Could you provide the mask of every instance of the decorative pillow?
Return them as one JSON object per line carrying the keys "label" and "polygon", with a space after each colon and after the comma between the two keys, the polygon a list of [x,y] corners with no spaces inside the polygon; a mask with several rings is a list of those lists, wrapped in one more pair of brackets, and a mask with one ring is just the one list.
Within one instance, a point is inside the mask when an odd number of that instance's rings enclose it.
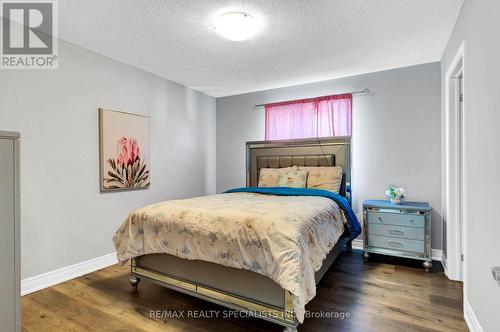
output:
{"label": "decorative pillow", "polygon": [[258,187],[277,187],[278,185],[278,181],[279,169],[267,168],[261,168],[260,171],[258,183]]}
{"label": "decorative pillow", "polygon": [[281,187],[302,188],[306,188],[307,176],[307,171],[303,170],[293,169],[284,170],[279,172],[278,179],[278,186]]}
{"label": "decorative pillow", "polygon": [[342,168],[339,166],[332,167],[299,167],[299,170],[303,170],[308,172],[307,181],[307,188],[314,189],[319,189],[331,191],[337,193],[339,193],[340,188],[342,180]]}
{"label": "decorative pillow", "polygon": [[278,179],[279,175],[281,172],[285,172],[291,170],[296,170],[299,168],[296,166],[291,166],[293,167],[279,168],[261,168],[259,174],[258,187],[278,187]]}

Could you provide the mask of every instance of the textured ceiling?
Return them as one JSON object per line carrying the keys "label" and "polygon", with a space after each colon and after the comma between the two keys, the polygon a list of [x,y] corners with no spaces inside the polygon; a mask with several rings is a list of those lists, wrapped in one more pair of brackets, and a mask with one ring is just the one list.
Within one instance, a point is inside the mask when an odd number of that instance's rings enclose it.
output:
{"label": "textured ceiling", "polygon": [[[168,79],[217,97],[317,81],[440,60],[443,51],[461,6],[461,0],[243,0],[64,0],[59,2],[59,34],[62,39]],[[244,42],[234,42],[223,39],[212,30],[214,18],[225,11],[245,11],[263,20],[264,27],[259,34]]]}

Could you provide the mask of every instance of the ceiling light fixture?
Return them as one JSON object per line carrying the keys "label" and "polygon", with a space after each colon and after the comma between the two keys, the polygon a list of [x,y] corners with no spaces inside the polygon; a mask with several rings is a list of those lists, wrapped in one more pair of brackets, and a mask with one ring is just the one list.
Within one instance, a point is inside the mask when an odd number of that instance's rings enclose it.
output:
{"label": "ceiling light fixture", "polygon": [[217,18],[215,24],[214,28],[217,33],[226,38],[233,41],[240,41],[245,40],[249,38],[255,34],[259,29],[259,22],[255,18],[248,14],[243,12],[230,12],[222,15]]}

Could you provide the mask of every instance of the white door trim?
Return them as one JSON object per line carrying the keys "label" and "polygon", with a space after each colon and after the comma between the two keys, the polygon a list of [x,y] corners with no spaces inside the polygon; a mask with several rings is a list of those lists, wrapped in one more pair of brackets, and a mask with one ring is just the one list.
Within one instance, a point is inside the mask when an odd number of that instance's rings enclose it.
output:
{"label": "white door trim", "polygon": [[[443,218],[446,223],[446,267],[445,272],[449,279],[464,281],[464,294],[466,287],[465,283],[466,277],[464,268],[463,276],[461,270],[462,264],[465,268],[467,256],[466,249],[467,233],[466,202],[466,158],[458,156],[464,156],[466,152],[465,140],[466,132],[464,124],[466,120],[465,103],[462,103],[462,121],[458,121],[459,117],[460,106],[456,102],[458,98],[458,86],[452,80],[459,81],[455,78],[460,74],[466,79],[465,72],[465,41],[463,41],[448,68],[444,77],[445,108],[443,118],[443,157],[443,214]],[[465,256],[461,263],[461,254]],[[465,96],[465,88],[461,91]]]}

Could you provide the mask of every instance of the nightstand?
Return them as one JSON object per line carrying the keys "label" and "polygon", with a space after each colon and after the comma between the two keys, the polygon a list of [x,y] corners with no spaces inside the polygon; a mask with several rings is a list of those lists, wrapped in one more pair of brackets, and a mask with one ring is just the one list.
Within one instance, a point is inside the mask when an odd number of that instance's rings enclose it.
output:
{"label": "nightstand", "polygon": [[363,256],[367,262],[370,253],[374,253],[423,260],[423,266],[428,273],[432,267],[431,248],[431,208],[428,203],[418,202],[403,202],[400,204],[395,204],[382,200],[366,200],[363,205],[364,241],[364,247]]}

